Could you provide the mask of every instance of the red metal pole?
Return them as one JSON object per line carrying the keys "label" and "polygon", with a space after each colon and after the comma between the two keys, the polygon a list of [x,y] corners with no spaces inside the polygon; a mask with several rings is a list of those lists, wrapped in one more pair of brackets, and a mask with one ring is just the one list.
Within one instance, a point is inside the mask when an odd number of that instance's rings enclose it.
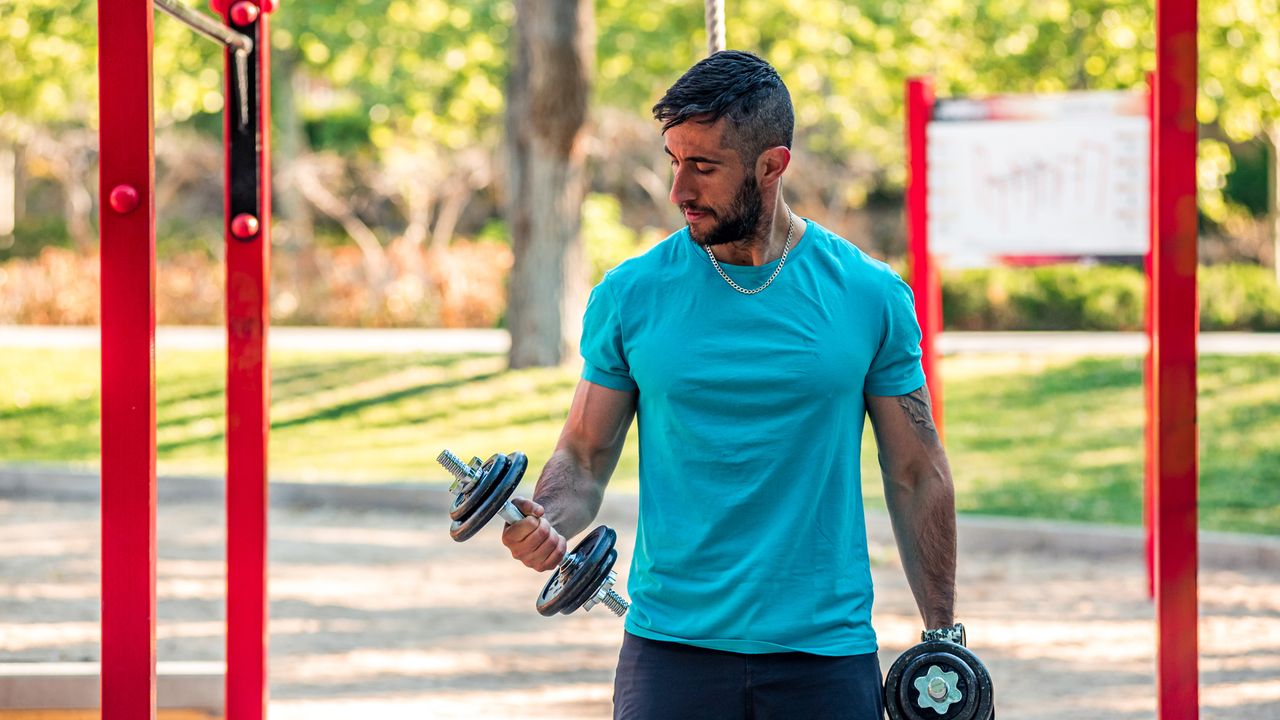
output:
{"label": "red metal pole", "polygon": [[1156,210],[1155,181],[1157,173],[1157,159],[1154,105],[1155,73],[1149,73],[1147,79],[1147,103],[1149,170],[1148,196],[1149,210],[1149,246],[1144,261],[1146,285],[1145,330],[1148,342],[1148,349],[1144,361],[1144,395],[1145,405],[1144,450],[1145,454],[1144,473],[1144,524],[1146,539],[1146,563],[1149,598],[1155,599],[1155,573],[1154,486],[1158,471],[1158,458],[1156,450],[1156,423],[1158,415],[1155,398],[1154,350],[1156,343],[1155,313],[1156,295],[1153,256],[1156,243]]}
{"label": "red metal pole", "polygon": [[915,307],[922,334],[922,364],[932,401],[933,413],[939,436],[943,438],[943,392],[936,351],[936,338],[942,327],[940,280],[938,270],[929,253],[928,223],[927,129],[934,105],[933,81],[928,78],[911,78],[906,83],[906,114],[908,178],[906,192],[907,238],[910,267],[910,282],[915,298]]}
{"label": "red metal pole", "polygon": [[[226,232],[228,352],[227,397],[228,428],[227,537],[228,541],[226,717],[230,720],[261,720],[266,717],[268,637],[267,568],[267,456],[269,421],[269,365],[267,361],[268,291],[270,245],[269,42],[267,14],[275,5],[268,0],[255,4],[245,0],[232,4],[215,0],[215,8],[223,13],[229,25],[253,38],[256,46],[249,59],[249,82],[244,88],[238,85],[234,51],[226,52],[226,106],[224,124],[227,152],[226,199]],[[249,107],[248,124],[241,124],[241,91]]]}
{"label": "red metal pole", "polygon": [[1156,0],[1156,78],[1154,98],[1157,155],[1155,233],[1152,264],[1155,271],[1155,306],[1154,385],[1157,414],[1155,437],[1158,475],[1154,486],[1156,612],[1158,623],[1157,674],[1158,717],[1162,720],[1198,718],[1197,529],[1198,440],[1196,419],[1197,259],[1196,107],[1197,85],[1197,0]]}
{"label": "red metal pole", "polygon": [[155,234],[152,90],[152,1],[99,0],[100,174],[101,212],[100,220],[101,440],[101,707],[103,720],[155,719],[156,712],[155,577],[156,443],[154,349],[155,323]]}

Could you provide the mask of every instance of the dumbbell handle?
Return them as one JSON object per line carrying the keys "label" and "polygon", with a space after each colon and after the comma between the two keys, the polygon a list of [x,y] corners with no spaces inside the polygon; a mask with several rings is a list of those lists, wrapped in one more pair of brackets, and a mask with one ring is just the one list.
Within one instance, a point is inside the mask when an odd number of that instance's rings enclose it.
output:
{"label": "dumbbell handle", "polygon": [[516,523],[522,520],[526,517],[513,503],[507,500],[498,512],[498,516],[508,523]]}
{"label": "dumbbell handle", "polygon": [[[464,491],[473,483],[480,480],[480,469],[473,464],[464,463],[458,456],[446,449],[441,453],[437,459],[442,466],[455,477],[456,481],[450,489],[451,493],[456,494]],[[508,500],[502,505],[497,514],[508,523],[515,523],[527,517]]]}

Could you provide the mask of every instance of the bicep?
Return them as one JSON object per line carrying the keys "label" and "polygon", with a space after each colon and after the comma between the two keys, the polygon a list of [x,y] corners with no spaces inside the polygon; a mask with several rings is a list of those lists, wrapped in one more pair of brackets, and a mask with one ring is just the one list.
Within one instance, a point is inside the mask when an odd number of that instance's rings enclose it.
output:
{"label": "bicep", "polygon": [[574,394],[569,413],[556,450],[567,449],[585,461],[590,461],[603,452],[616,457],[625,441],[626,435],[635,414],[636,391],[617,390],[585,380],[580,380]]}

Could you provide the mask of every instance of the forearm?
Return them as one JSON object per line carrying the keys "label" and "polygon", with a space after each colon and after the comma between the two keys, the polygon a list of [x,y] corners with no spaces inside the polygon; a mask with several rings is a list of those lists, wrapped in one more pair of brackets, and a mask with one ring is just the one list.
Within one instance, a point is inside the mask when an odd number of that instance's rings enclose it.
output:
{"label": "forearm", "polygon": [[544,468],[535,489],[534,501],[543,506],[546,518],[563,537],[572,537],[586,528],[598,513],[603,497],[604,489],[615,464],[595,458],[579,456],[567,447],[560,447],[554,452]]}
{"label": "forearm", "polygon": [[956,550],[956,536],[954,488],[945,456],[939,447],[935,452],[908,467],[897,468],[887,467],[882,456],[882,471],[885,476],[886,499],[903,567],[926,627],[933,628],[951,625],[954,621]]}

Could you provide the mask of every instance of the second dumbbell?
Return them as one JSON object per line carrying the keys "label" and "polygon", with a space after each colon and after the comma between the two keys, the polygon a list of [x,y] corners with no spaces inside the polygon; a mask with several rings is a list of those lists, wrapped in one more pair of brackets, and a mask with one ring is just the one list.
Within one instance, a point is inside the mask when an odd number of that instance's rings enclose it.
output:
{"label": "second dumbbell", "polygon": [[[450,513],[451,520],[450,535],[459,542],[469,539],[494,517],[499,515],[506,523],[515,523],[527,517],[509,501],[528,467],[528,460],[524,453],[496,454],[483,462],[477,457],[467,464],[448,450],[443,450],[436,460],[456,478],[449,491],[454,497]],[[618,554],[615,549],[616,533],[606,526],[600,526],[587,535],[561,562],[539,596],[536,609],[543,615],[568,614],[579,608],[589,610],[597,604],[602,604],[621,617],[629,607],[628,601],[612,589],[617,577],[613,569]]]}

